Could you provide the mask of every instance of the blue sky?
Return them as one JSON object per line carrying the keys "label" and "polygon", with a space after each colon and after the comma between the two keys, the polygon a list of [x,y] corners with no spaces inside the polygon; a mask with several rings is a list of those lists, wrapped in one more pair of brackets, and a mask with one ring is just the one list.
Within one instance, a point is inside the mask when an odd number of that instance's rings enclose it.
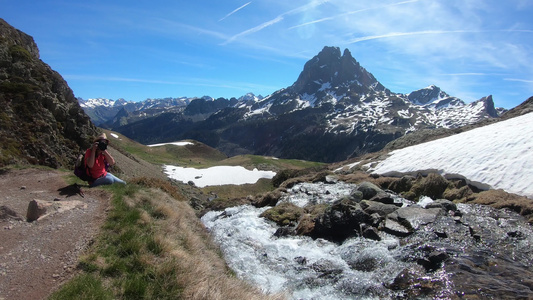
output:
{"label": "blue sky", "polygon": [[470,102],[492,94],[497,107],[512,108],[533,95],[533,0],[387,0],[287,0],[162,1],[156,0],[144,1],[0,0],[0,18],[33,37],[40,49],[41,59],[65,78],[77,97],[140,100],[149,98],[210,96],[215,97],[239,97],[249,92],[265,96],[293,84],[306,63],[325,46],[348,48],[357,61],[393,92],[406,93],[435,84],[449,94]]}

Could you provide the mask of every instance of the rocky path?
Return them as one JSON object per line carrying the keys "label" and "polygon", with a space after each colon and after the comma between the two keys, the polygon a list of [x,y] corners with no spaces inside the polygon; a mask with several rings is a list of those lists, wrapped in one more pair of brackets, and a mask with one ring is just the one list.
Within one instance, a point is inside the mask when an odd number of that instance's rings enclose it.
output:
{"label": "rocky path", "polygon": [[[104,220],[106,208],[109,202],[109,196],[101,190],[82,187],[84,198],[80,195],[75,187],[67,184],[63,177],[65,173],[53,170],[31,169],[11,170],[0,174],[0,300],[17,299],[44,299],[59,286],[75,274],[78,258],[91,242]],[[32,223],[25,220],[29,202],[33,200],[46,201],[53,205],[47,209],[47,214]]]}

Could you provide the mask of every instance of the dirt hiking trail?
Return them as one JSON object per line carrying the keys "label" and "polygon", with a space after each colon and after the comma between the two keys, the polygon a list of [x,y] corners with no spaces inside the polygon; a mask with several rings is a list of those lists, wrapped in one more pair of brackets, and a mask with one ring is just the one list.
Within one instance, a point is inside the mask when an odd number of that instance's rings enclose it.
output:
{"label": "dirt hiking trail", "polygon": [[[34,169],[4,171],[0,173],[0,300],[23,299],[45,299],[57,288],[76,274],[76,267],[79,256],[92,242],[105,218],[105,214],[110,198],[109,194],[97,188],[92,190],[82,184],[83,198],[75,186],[67,184],[63,177],[66,173],[54,170]],[[49,202],[52,206],[47,209],[46,215],[33,222],[26,222],[27,205],[34,199]]]}

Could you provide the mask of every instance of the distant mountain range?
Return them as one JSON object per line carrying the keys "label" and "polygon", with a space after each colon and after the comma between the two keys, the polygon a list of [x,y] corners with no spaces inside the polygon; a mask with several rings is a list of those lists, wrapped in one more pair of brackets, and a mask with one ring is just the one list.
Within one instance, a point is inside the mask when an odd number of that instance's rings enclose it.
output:
{"label": "distant mountain range", "polygon": [[342,53],[338,47],[325,47],[321,52],[306,63],[303,70],[294,84],[265,97],[248,94],[240,98],[178,98],[150,99],[140,102],[129,102],[122,99],[115,101],[104,99],[79,100],[81,106],[97,125],[114,130],[145,144],[176,141],[183,139],[196,139],[220,150],[230,156],[241,154],[253,154],[328,162],[340,161],[366,153],[380,150],[389,142],[408,133],[423,129],[454,128],[475,123],[484,119],[499,117],[505,110],[495,107],[491,95],[468,104],[460,99],[449,95],[434,85],[406,94],[394,93],[385,87],[356,61],[347,49]]}

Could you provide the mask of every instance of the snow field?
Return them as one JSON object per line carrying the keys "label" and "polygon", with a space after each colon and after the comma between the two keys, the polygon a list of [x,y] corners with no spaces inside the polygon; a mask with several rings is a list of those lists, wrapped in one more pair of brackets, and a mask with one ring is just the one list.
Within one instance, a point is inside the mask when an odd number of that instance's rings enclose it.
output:
{"label": "snow field", "polygon": [[533,174],[533,113],[524,115],[441,139],[397,150],[391,152],[389,157],[382,161],[370,171],[377,174],[388,175],[394,175],[400,173],[416,173],[421,171],[434,170],[447,177],[464,177],[472,183],[481,187],[489,187],[533,198],[533,186],[532,182]]}

